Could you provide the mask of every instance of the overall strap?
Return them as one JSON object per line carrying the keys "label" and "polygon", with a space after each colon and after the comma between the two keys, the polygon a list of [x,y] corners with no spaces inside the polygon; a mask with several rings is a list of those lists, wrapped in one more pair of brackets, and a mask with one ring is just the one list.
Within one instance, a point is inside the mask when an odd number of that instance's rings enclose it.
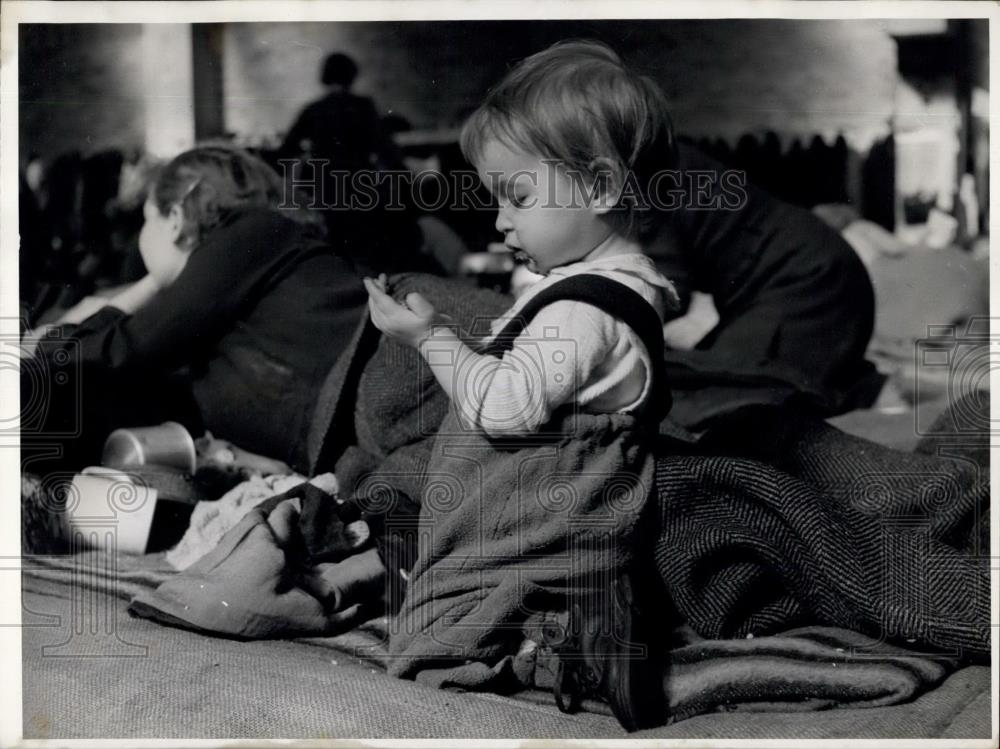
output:
{"label": "overall strap", "polygon": [[556,282],[533,297],[480,352],[499,357],[513,348],[514,341],[542,308],[554,302],[566,300],[587,303],[623,322],[633,330],[646,347],[652,364],[650,391],[650,403],[645,415],[658,422],[670,410],[671,398],[667,383],[664,362],[664,346],[662,324],[653,307],[637,292],[620,282],[595,274],[577,274]]}

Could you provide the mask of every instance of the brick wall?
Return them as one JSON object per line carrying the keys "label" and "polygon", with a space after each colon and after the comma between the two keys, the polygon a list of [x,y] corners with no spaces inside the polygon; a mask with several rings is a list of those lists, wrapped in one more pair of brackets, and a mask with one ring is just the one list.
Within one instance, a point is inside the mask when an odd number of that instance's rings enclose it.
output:
{"label": "brick wall", "polygon": [[717,21],[509,22],[377,23],[231,25],[225,37],[226,127],[239,134],[262,135],[284,131],[302,105],[322,92],[316,78],[324,54],[337,49],[354,56],[362,70],[356,89],[375,97],[382,110],[402,113],[420,129],[454,126],[512,62],[559,39],[574,37],[604,38],[630,61],[654,76],[668,93],[679,129],[692,135],[734,138],[745,132],[773,130],[783,135],[844,134],[859,151],[888,131],[895,82],[896,46],[877,21]]}
{"label": "brick wall", "polygon": [[134,24],[86,24],[68,25],[46,24],[20,27],[19,48],[19,132],[21,159],[33,151],[50,156],[76,149],[88,153],[111,147],[140,146],[144,143],[144,110],[142,75],[142,26]]}
{"label": "brick wall", "polygon": [[[782,135],[843,134],[862,152],[872,139],[887,132],[895,84],[895,44],[876,21],[703,21],[347,23],[230,24],[224,35],[225,127],[247,138],[283,132],[302,105],[322,92],[316,76],[324,54],[340,49],[356,57],[362,70],[356,89],[374,97],[382,110],[402,113],[420,129],[454,126],[512,62],[559,39],[576,36],[605,39],[662,83],[671,101],[679,130],[694,135],[733,138],[744,132],[772,129]],[[140,145],[143,141],[141,25],[22,26],[20,70],[22,83],[20,113],[21,152],[55,153],[74,148],[90,151],[113,145]]]}

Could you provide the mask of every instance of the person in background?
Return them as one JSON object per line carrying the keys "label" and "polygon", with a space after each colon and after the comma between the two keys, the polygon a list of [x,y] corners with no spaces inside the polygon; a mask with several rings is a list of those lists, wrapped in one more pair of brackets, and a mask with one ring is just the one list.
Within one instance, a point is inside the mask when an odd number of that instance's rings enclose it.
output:
{"label": "person in background", "polygon": [[325,96],[307,105],[292,124],[278,151],[279,160],[297,159],[295,180],[312,181],[321,196],[331,244],[339,252],[348,257],[364,272],[417,270],[436,272],[441,270],[420,254],[421,233],[411,206],[400,196],[391,194],[387,171],[404,169],[401,158],[383,127],[372,99],[351,92],[358,70],[357,64],[348,55],[337,52],[327,56],[323,62],[320,79],[328,91]]}
{"label": "person in background", "polygon": [[379,146],[379,118],[372,100],[355,94],[350,90],[358,73],[357,64],[348,56],[339,52],[328,55],[324,61],[320,78],[322,84],[327,87],[327,94],[322,98],[307,105],[301,112],[289,130],[280,149],[282,153],[298,156],[308,154],[312,157],[329,159],[334,168],[355,171],[372,166]]}
{"label": "person in background", "polygon": [[[24,341],[31,358],[21,363],[22,414],[37,413],[32,404],[47,404],[32,432],[79,434],[64,441],[62,462],[76,468],[98,459],[104,438],[115,428],[178,420],[197,436],[206,430],[245,449],[302,468],[304,436],[319,387],[365,311],[367,295],[349,263],[336,256],[324,239],[322,222],[305,210],[278,210],[284,187],[278,175],[260,160],[243,151],[226,147],[201,147],[178,155],[157,174],[144,207],[145,220],[138,240],[147,275],[110,298],[87,298],[51,329],[37,331]],[[76,387],[57,387],[52,381],[65,361],[76,367]]]}
{"label": "person in background", "polygon": [[[675,314],[684,315],[695,291],[711,295],[716,314],[713,327],[692,347],[672,339],[668,325],[666,365],[674,401],[669,421],[698,436],[729,431],[724,420],[745,407],[793,405],[821,418],[872,405],[884,380],[864,357],[874,329],[874,290],[863,263],[842,236],[808,211],[775,198],[732,171],[687,144],[678,143],[676,167],[687,204],[670,211],[661,236],[646,249],[661,272],[675,283],[683,305]],[[706,180],[699,193],[697,180]]]}

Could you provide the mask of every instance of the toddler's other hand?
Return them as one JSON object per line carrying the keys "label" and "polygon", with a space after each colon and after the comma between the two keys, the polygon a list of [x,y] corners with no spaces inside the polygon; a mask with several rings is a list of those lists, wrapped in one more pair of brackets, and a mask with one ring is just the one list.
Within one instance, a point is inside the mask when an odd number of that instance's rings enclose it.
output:
{"label": "toddler's other hand", "polygon": [[438,313],[432,305],[418,293],[408,293],[404,304],[399,304],[385,292],[384,276],[377,279],[364,278],[364,283],[369,295],[369,308],[372,320],[376,326],[385,334],[415,348],[431,334],[432,328],[435,324],[446,324],[450,319]]}

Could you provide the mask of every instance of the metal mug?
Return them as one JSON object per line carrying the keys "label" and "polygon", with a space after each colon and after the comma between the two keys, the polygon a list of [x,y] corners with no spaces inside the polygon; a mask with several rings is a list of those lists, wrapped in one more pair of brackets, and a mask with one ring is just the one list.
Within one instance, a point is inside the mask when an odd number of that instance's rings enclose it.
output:
{"label": "metal mug", "polygon": [[121,428],[112,432],[104,443],[101,465],[122,468],[131,466],[156,465],[175,467],[190,474],[194,473],[196,466],[196,451],[193,438],[182,424],[174,422],[166,422],[157,426]]}

